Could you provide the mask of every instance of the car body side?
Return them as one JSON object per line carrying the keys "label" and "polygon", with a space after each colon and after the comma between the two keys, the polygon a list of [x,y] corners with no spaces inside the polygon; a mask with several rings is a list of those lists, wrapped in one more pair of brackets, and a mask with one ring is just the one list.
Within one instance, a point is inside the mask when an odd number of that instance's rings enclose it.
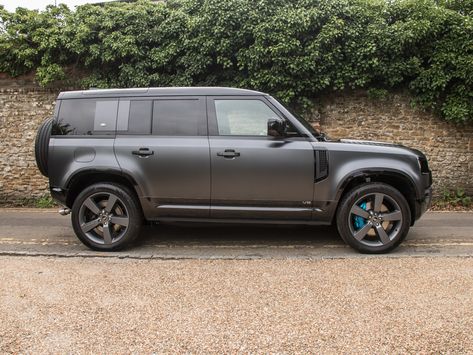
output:
{"label": "car body side", "polygon": [[[98,92],[88,91],[59,94],[57,106],[60,110],[61,100],[73,100],[79,98],[102,98],[112,97],[157,99],[161,97],[195,96],[205,100],[205,111],[209,134],[196,137],[127,136],[116,133],[87,136],[52,136],[49,145],[50,186],[52,197],[69,207],[83,187],[94,182],[107,181],[118,182],[132,187],[141,203],[146,220],[171,220],[224,221],[317,224],[331,224],[337,211],[338,201],[353,187],[366,181],[378,181],[387,183],[398,189],[408,201],[411,212],[411,225],[429,207],[431,195],[431,172],[423,170],[419,161],[426,158],[421,152],[400,146],[382,143],[355,141],[331,141],[316,138],[295,117],[273,98],[263,93],[235,89],[231,91],[215,88],[208,90],[183,92],[177,89],[168,91],[143,89]],[[242,137],[233,137],[223,143],[215,132],[210,99],[218,96],[262,100],[281,118],[291,123],[299,133],[299,137],[269,137],[249,139]],[[232,163],[231,159],[218,160],[218,164],[211,164],[215,153],[226,147],[228,141],[240,144],[246,155],[254,154],[255,160],[250,165],[239,162],[242,175],[238,178],[224,172]],[[254,200],[235,202],[232,198],[239,188],[231,183],[236,181],[240,184],[240,188],[251,186],[255,189]],[[159,171],[160,181],[153,181],[141,171],[143,164],[151,161],[156,164],[164,164]],[[155,144],[154,156],[140,158],[130,155],[128,151]],[[151,191],[158,183],[161,188],[174,191],[173,199],[166,200],[164,195],[157,200]],[[256,182],[251,180],[252,173],[258,170],[258,165],[271,167],[276,173],[261,174]],[[226,189],[227,184],[234,193],[217,200],[212,194]],[[212,181],[212,175],[218,170],[223,183],[219,185]],[[309,175],[312,180],[310,185],[300,183],[300,179]],[[264,155],[265,149],[276,153],[279,146],[284,154]],[[272,181],[277,188],[271,191]]]}

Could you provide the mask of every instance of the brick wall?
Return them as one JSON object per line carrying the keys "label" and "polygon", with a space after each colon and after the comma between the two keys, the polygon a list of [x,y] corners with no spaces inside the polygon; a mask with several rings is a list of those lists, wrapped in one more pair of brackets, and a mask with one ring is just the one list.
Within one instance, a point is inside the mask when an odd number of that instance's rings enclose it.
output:
{"label": "brick wall", "polygon": [[[430,114],[421,112],[410,107],[408,98],[401,95],[393,95],[382,101],[371,100],[362,93],[352,93],[322,99],[313,117],[330,136],[337,138],[349,138],[378,140],[401,143],[422,150],[428,156],[434,176],[434,184],[437,192],[448,187],[463,187],[473,194],[473,126],[455,125],[442,121]],[[14,80],[0,76],[0,204],[4,205],[13,202],[17,202],[40,197],[47,194],[47,180],[37,171],[34,155],[34,140],[37,128],[42,121],[51,114],[58,91],[38,88],[28,80]]]}

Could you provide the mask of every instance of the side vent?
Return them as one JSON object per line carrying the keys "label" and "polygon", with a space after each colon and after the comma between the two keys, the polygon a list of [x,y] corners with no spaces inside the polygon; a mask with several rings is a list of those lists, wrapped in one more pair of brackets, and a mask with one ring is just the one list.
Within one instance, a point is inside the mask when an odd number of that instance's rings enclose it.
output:
{"label": "side vent", "polygon": [[327,151],[328,150],[319,148],[314,150],[315,158],[315,181],[318,182],[328,177],[329,169],[328,155]]}

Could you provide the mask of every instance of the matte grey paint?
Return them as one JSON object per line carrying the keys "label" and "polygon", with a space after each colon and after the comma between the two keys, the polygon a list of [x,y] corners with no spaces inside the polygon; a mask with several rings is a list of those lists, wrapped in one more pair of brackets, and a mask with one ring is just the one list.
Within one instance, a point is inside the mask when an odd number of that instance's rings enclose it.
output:
{"label": "matte grey paint", "polygon": [[[278,213],[286,219],[294,219],[311,220],[311,209],[304,208],[303,201],[312,201],[314,186],[314,154],[310,142],[304,141],[251,137],[217,137],[209,137],[212,171],[211,196],[211,217],[220,218],[228,217],[251,218],[270,218],[269,210],[242,209],[237,211],[231,209],[232,206],[245,207],[264,207],[285,208],[284,213]],[[234,150],[241,155],[234,158],[227,158],[216,155],[229,149]],[[292,185],[291,181],[298,181]]]}
{"label": "matte grey paint", "polygon": [[[155,206],[175,204],[182,205],[199,205],[208,207],[205,209],[194,209],[195,213],[202,217],[209,217],[210,197],[210,168],[209,145],[207,137],[169,137],[148,135],[144,136],[125,136],[117,135],[115,142],[115,152],[121,169],[125,173],[133,177],[136,182],[142,188],[143,197],[147,199]],[[154,214],[147,217],[153,218],[163,215],[168,215],[173,211],[180,216],[193,214],[185,209],[174,210],[167,208],[156,209]],[[147,148],[155,153],[153,155],[140,157],[131,153],[141,148]]]}
{"label": "matte grey paint", "polygon": [[[125,127],[124,114],[128,97],[140,97],[152,99],[164,96],[207,96],[208,119],[210,136],[190,137],[174,137],[127,135],[120,134],[105,136],[56,136],[51,138],[49,159],[51,188],[66,190],[75,174],[100,171],[126,176],[133,181],[147,220],[173,220],[266,221],[294,223],[327,224],[331,223],[342,189],[351,178],[365,172],[393,173],[401,175],[411,182],[416,192],[415,199],[422,203],[429,190],[429,177],[421,174],[418,158],[424,156],[421,152],[400,146],[371,142],[350,141],[334,142],[319,140],[314,136],[278,102],[266,94],[248,90],[225,88],[152,88],[146,89],[95,90],[60,93],[59,99],[89,98],[119,98],[118,127]],[[278,116],[291,122],[301,134],[302,138],[238,137],[224,137],[215,135],[213,118],[209,103],[214,96],[244,96],[262,100],[272,107]],[[329,165],[329,177],[315,183],[314,168],[314,149],[327,149]],[[216,155],[231,149],[240,155],[232,158]],[[141,148],[147,148],[152,155],[135,155]],[[417,219],[424,210],[418,209],[415,214]]]}
{"label": "matte grey paint", "polygon": [[[51,187],[60,187],[66,189],[72,177],[79,172],[88,169],[92,170],[105,171],[112,170],[121,171],[116,159],[113,148],[114,142],[113,136],[98,137],[96,136],[86,138],[66,136],[63,138],[52,137],[50,141],[50,147],[49,166],[50,170],[49,177]],[[87,156],[91,157],[93,151],[95,154],[94,160],[84,159],[84,161],[75,159],[76,156],[83,156],[83,152],[87,152]]]}
{"label": "matte grey paint", "polygon": [[336,199],[337,193],[345,180],[357,172],[366,171],[393,171],[403,175],[410,179],[418,188],[418,197],[420,197],[422,184],[418,160],[418,156],[410,150],[397,146],[375,146],[359,144],[342,143],[334,142],[319,142],[311,144],[315,147],[323,147],[327,149],[329,153],[330,178],[317,183],[314,200],[323,201],[331,201]]}

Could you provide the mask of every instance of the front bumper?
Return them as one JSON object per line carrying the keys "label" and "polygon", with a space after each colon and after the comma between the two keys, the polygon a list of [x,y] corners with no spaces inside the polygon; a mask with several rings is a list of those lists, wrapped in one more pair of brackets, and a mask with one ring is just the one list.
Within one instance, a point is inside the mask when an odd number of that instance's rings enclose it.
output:
{"label": "front bumper", "polygon": [[417,206],[416,211],[416,220],[420,218],[430,207],[432,202],[432,187],[427,187],[429,188],[425,189],[424,196],[423,198],[417,201],[416,202]]}

